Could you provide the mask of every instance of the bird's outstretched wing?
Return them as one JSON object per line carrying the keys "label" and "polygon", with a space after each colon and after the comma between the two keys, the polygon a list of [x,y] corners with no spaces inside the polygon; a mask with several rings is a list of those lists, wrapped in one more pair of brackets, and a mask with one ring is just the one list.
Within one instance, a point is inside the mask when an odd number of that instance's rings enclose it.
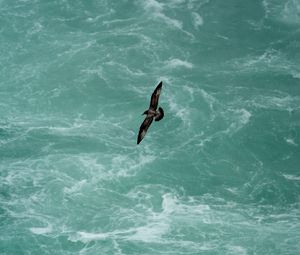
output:
{"label": "bird's outstretched wing", "polygon": [[153,120],[153,117],[149,117],[147,116],[143,122],[140,127],[138,136],[137,140],[137,144],[139,144],[142,140],[146,134],[147,131]]}
{"label": "bird's outstretched wing", "polygon": [[148,108],[155,110],[157,109],[158,104],[159,96],[161,92],[162,84],[162,80],[157,86],[152,94],[150,103],[150,107]]}

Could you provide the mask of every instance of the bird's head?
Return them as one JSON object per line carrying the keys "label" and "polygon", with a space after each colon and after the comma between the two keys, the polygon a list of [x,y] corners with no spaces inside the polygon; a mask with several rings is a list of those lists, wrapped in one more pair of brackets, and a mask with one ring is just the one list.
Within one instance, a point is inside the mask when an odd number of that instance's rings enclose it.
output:
{"label": "bird's head", "polygon": [[141,115],[147,115],[148,114],[148,110],[147,110]]}

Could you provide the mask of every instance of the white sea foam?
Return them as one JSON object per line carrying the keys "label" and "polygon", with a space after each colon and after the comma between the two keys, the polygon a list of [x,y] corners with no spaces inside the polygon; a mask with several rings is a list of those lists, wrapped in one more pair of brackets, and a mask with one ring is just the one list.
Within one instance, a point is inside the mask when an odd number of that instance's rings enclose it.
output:
{"label": "white sea foam", "polygon": [[254,99],[252,100],[252,104],[257,107],[267,109],[274,109],[290,111],[297,109],[299,109],[300,97],[282,94],[280,92],[280,94],[272,96],[258,96]]}
{"label": "white sea foam", "polygon": [[160,243],[161,241],[162,236],[167,232],[169,228],[169,224],[168,220],[164,218],[159,218],[161,219],[156,219],[151,221],[145,226],[137,227],[132,235],[127,238],[128,240],[141,241],[147,243]]}
{"label": "white sea foam", "polygon": [[206,90],[201,89],[200,92],[202,95],[202,96],[204,99],[208,104],[211,111],[214,111],[214,105],[216,105],[218,103],[216,98],[210,94],[205,91]]}
{"label": "white sea foam", "polygon": [[298,145],[295,141],[294,139],[290,138],[286,138],[286,142],[291,145],[295,146],[299,146]]}
{"label": "white sea foam", "polygon": [[134,176],[138,170],[144,168],[142,167],[152,162],[157,158],[151,154],[147,155],[143,155],[140,153],[137,159],[133,159],[129,156],[119,155],[115,156],[112,160],[112,168],[111,170],[114,174],[115,175],[119,177],[125,177]]}
{"label": "white sea foam", "polygon": [[37,22],[35,22],[31,29],[27,32],[29,35],[33,35],[40,32],[41,30],[42,32],[43,27],[41,23]]}
{"label": "white sea foam", "polygon": [[153,18],[162,20],[163,21],[167,24],[171,26],[171,27],[175,27],[179,29],[182,29],[182,22],[176,19],[171,18],[166,15],[163,13],[165,5],[154,0],[148,0],[150,1],[146,1],[142,4],[144,4],[144,9],[149,13],[150,13]]}
{"label": "white sea foam", "polygon": [[76,236],[71,236],[70,235],[69,240],[74,242],[79,241],[84,242],[82,243],[87,243],[91,241],[98,240],[104,240],[111,236],[111,234],[109,233],[91,233],[82,231],[78,231]]}
{"label": "white sea foam", "polygon": [[91,233],[79,231],[76,235],[71,235],[68,240],[75,241],[80,241],[86,243],[94,240],[115,239],[123,239],[133,241],[139,241],[147,243],[150,242],[157,242],[159,243],[161,239],[163,234],[167,232],[169,228],[169,221],[164,214],[155,213],[151,213],[145,216],[147,219],[147,224],[143,226],[139,226],[127,229],[119,230],[103,233]]}
{"label": "white sea foam", "polygon": [[187,61],[185,61],[178,59],[174,58],[176,59],[171,59],[167,61],[166,62],[167,67],[172,68],[178,68],[182,67],[190,69],[193,68],[193,64]]}
{"label": "white sea foam", "polygon": [[197,13],[196,12],[192,12],[193,24],[196,29],[200,28],[199,27],[203,25],[203,18]]}
{"label": "white sea foam", "polygon": [[181,106],[179,106],[176,102],[176,100],[171,97],[168,98],[169,107],[172,112],[174,112],[175,116],[179,118],[183,123],[186,126],[190,126],[191,124],[190,117],[190,113],[188,108]]}
{"label": "white sea foam", "polygon": [[290,75],[295,79],[299,79],[300,75],[298,66],[285,55],[281,52],[277,50],[271,48],[266,50],[263,54],[257,55],[250,55],[242,58],[238,58],[234,60],[229,62],[237,72],[245,73],[249,73],[258,72],[258,73],[266,71],[273,71]]}
{"label": "white sea foam", "polygon": [[38,235],[43,235],[49,233],[53,232],[52,231],[52,227],[53,226],[49,225],[46,227],[34,227],[30,228],[30,231],[35,234]]}
{"label": "white sea foam", "polygon": [[296,70],[291,70],[291,74],[293,78],[300,79],[300,71]]}
{"label": "white sea foam", "polygon": [[182,29],[182,22],[176,19],[173,19],[169,17],[162,13],[158,13],[155,15],[158,19],[159,18],[164,21],[165,21],[165,23],[176,28],[181,29]]}
{"label": "white sea foam", "polygon": [[149,1],[144,1],[144,8],[148,11],[153,12],[151,11],[157,12],[161,12],[163,10],[164,4],[154,0],[147,0]]}
{"label": "white sea foam", "polygon": [[105,76],[104,72],[105,73],[102,66],[98,66],[98,67],[87,69],[83,69],[82,68],[81,73],[88,74],[95,74],[101,78],[103,78],[105,80],[104,78]]}
{"label": "white sea foam", "polygon": [[233,245],[227,245],[226,247],[228,251],[229,252],[225,254],[232,255],[246,255],[248,254],[247,249],[244,248],[244,247]]}
{"label": "white sea foam", "polygon": [[285,1],[284,7],[281,13],[282,20],[287,23],[296,24],[300,24],[300,14],[299,16],[300,10],[300,2],[296,0],[290,0],[286,2]]}
{"label": "white sea foam", "polygon": [[[178,219],[189,224],[193,224],[192,221],[198,218],[200,214],[206,213],[209,208],[207,205],[197,205],[195,200],[192,200],[193,204],[184,204],[173,194],[169,193],[165,193],[162,196],[161,212],[156,212],[149,208],[144,208],[143,221],[147,223],[141,225],[138,220],[136,223],[138,226],[125,229],[119,229],[108,232],[97,232],[99,233],[91,232],[79,231],[76,233],[70,235],[69,240],[74,242],[79,241],[85,243],[92,241],[109,239],[116,240],[121,240],[138,241],[148,243],[162,243],[167,241],[164,237],[169,231],[174,219],[177,224]],[[127,215],[127,211],[123,212]],[[147,196],[148,198],[152,197]],[[145,204],[144,200],[143,204]]]}
{"label": "white sea foam", "polygon": [[82,231],[77,232],[75,235],[70,235],[68,239],[74,242],[79,241],[85,243],[87,243],[91,241],[111,239],[116,240],[120,239],[122,240],[139,241],[147,243],[150,242],[160,242],[162,234],[165,233],[169,225],[163,222],[159,222],[158,220],[147,223],[147,225],[121,230],[117,230],[109,232],[99,233],[93,233]]}
{"label": "white sea foam", "polygon": [[174,7],[179,5],[185,3],[186,0],[168,0],[168,1],[170,5],[170,6]]}
{"label": "white sea foam", "polygon": [[272,49],[266,51],[261,55],[259,56],[255,56],[247,60],[246,61],[244,64],[246,66],[251,66],[255,67],[258,66],[258,68],[260,67],[259,64],[265,64],[269,65],[277,61],[280,57],[278,52]]}
{"label": "white sea foam", "polygon": [[265,12],[265,18],[269,19],[273,19],[284,23],[291,24],[299,24],[300,22],[299,11],[300,13],[300,5],[299,1],[295,0],[279,1],[277,4],[273,2],[275,1],[269,0],[263,0],[263,2],[262,2]]}
{"label": "white sea foam", "polygon": [[112,63],[108,62],[107,64],[110,64],[114,66],[114,68],[115,68],[119,67],[121,71],[123,71],[126,75],[137,76],[144,76],[145,74],[142,70],[138,69],[133,69],[135,70],[130,69],[127,65],[123,64],[116,63]]}
{"label": "white sea foam", "polygon": [[262,4],[264,8],[265,14],[265,18],[268,18],[271,12],[270,5],[269,1],[267,0],[263,0],[262,3]]}
{"label": "white sea foam", "polygon": [[[204,204],[200,204],[197,200],[189,198],[189,202],[184,202],[180,200],[175,196],[169,193],[163,195],[163,205],[164,211],[169,213],[168,214],[174,213],[172,214],[177,215],[182,215],[180,216],[189,215],[193,218],[205,213],[210,210],[210,209],[209,205]],[[184,218],[181,219],[185,220]]]}
{"label": "white sea foam", "polygon": [[227,41],[230,39],[230,38],[221,34],[216,34],[216,37],[223,39]]}
{"label": "white sea foam", "polygon": [[272,49],[267,49],[263,54],[257,55],[251,55],[241,58],[235,59],[232,63],[234,68],[239,72],[262,72],[266,70],[268,70],[285,71],[289,69],[289,63],[285,58],[279,51]]}
{"label": "white sea foam", "polygon": [[183,89],[189,93],[191,101],[194,101],[195,97],[195,92],[196,94],[195,89],[196,88],[186,85],[185,86],[184,84]]}
{"label": "white sea foam", "polygon": [[231,118],[232,122],[232,123],[229,128],[224,132],[226,133],[234,133],[238,131],[248,123],[251,117],[252,116],[250,112],[245,109],[240,109],[238,110],[234,110],[233,113],[234,118]]}
{"label": "white sea foam", "polygon": [[68,194],[76,193],[76,192],[80,191],[83,186],[87,183],[87,180],[82,180],[76,183],[71,187],[70,188],[66,187],[64,188],[64,192]]}
{"label": "white sea foam", "polygon": [[300,181],[300,176],[291,175],[285,174],[283,174],[284,178],[288,179],[286,180]]}
{"label": "white sea foam", "polygon": [[242,126],[243,126],[248,123],[252,115],[250,112],[245,109],[242,109],[238,110],[238,111],[240,115],[239,121]]}

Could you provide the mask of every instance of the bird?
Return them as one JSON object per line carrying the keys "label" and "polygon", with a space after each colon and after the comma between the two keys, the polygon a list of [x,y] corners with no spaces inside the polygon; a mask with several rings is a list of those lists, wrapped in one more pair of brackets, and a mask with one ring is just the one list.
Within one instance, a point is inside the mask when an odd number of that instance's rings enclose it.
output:
{"label": "bird", "polygon": [[155,121],[160,121],[164,116],[164,111],[160,106],[157,111],[159,97],[161,93],[162,85],[162,81],[160,81],[160,82],[155,89],[151,97],[149,109],[145,111],[142,115],[146,115],[146,117],[140,127],[137,139],[137,144],[139,144],[145,136],[154,118]]}

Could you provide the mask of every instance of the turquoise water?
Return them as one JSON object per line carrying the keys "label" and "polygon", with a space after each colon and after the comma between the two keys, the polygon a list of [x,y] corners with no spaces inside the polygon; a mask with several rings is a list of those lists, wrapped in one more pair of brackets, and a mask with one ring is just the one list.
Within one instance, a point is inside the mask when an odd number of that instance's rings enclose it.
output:
{"label": "turquoise water", "polygon": [[[63,254],[101,255],[108,254],[227,254],[245,255],[258,254],[299,254],[300,246],[300,0],[165,0],[81,0],[0,0],[0,246],[0,254]],[[140,114],[147,109],[152,91],[161,79],[163,87],[159,105],[165,110],[163,121],[153,123],[141,144],[136,146],[137,133],[143,118]]]}

